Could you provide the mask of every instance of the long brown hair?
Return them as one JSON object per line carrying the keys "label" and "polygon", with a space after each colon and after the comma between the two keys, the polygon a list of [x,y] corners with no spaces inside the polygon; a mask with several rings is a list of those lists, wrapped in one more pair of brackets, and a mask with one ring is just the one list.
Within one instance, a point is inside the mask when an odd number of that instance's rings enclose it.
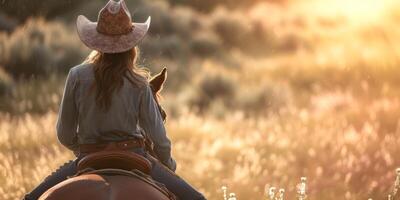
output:
{"label": "long brown hair", "polygon": [[140,87],[144,86],[148,84],[149,77],[149,72],[143,68],[137,67],[136,63],[138,56],[138,51],[136,47],[127,51],[119,53],[104,53],[96,51],[92,52],[85,61],[85,63],[94,63],[93,71],[94,70],[95,81],[93,87],[96,92],[96,105],[102,109],[106,111],[110,108],[113,93],[121,88],[124,82],[124,77],[126,77],[130,82],[136,86]]}

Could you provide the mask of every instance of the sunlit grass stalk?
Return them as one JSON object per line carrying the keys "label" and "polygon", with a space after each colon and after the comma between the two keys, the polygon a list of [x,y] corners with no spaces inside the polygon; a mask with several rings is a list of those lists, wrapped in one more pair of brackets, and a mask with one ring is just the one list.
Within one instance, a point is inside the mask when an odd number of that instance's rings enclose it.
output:
{"label": "sunlit grass stalk", "polygon": [[224,200],[227,200],[227,187],[226,186],[222,186],[223,194],[223,196]]}
{"label": "sunlit grass stalk", "polygon": [[285,191],[282,187],[280,190],[279,188],[279,192],[277,197],[276,200],[284,200],[284,195]]}
{"label": "sunlit grass stalk", "polygon": [[271,200],[275,200],[276,190],[276,188],[274,187],[270,187],[268,190],[268,199]]}
{"label": "sunlit grass stalk", "polygon": [[400,187],[400,168],[397,168],[396,171],[396,177],[393,188],[389,195],[388,196],[388,200],[394,200],[399,198],[396,198],[397,193]]}
{"label": "sunlit grass stalk", "polygon": [[229,195],[229,199],[227,200],[237,200],[236,195],[235,193],[230,193]]}
{"label": "sunlit grass stalk", "polygon": [[307,179],[306,177],[301,177],[301,182],[298,184],[297,189],[297,196],[298,200],[306,200],[307,197],[306,192],[307,187],[306,183]]}

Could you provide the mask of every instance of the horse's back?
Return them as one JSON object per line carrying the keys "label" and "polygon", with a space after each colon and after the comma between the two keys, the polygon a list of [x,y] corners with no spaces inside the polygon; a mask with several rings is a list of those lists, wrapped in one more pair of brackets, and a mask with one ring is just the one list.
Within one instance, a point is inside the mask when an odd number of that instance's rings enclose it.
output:
{"label": "horse's back", "polygon": [[67,180],[58,184],[43,194],[39,200],[85,200],[89,199],[100,200],[169,200],[169,198],[153,186],[139,179],[121,175],[110,175],[84,174]]}

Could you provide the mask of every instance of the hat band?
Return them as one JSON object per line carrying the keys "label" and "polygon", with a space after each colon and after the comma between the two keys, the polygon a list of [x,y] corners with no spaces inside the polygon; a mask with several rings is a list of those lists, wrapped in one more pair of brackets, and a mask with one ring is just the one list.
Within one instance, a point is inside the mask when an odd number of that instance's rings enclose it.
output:
{"label": "hat band", "polygon": [[133,28],[133,24],[121,26],[120,24],[109,24],[101,23],[101,21],[99,21],[96,27],[97,32],[107,35],[124,35],[129,33],[132,32]]}

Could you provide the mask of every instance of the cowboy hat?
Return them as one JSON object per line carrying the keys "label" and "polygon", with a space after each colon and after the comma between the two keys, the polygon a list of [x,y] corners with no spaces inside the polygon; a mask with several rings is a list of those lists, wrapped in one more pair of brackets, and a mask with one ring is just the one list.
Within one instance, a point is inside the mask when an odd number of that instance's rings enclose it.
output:
{"label": "cowboy hat", "polygon": [[130,13],[124,1],[125,0],[118,1],[110,0],[100,11],[98,17],[98,22],[92,22],[82,15],[79,15],[76,22],[78,35],[83,43],[90,48],[105,53],[117,53],[126,51],[136,46],[141,39],[145,36],[149,28],[151,17],[150,17],[143,23],[138,23],[132,22]]}

